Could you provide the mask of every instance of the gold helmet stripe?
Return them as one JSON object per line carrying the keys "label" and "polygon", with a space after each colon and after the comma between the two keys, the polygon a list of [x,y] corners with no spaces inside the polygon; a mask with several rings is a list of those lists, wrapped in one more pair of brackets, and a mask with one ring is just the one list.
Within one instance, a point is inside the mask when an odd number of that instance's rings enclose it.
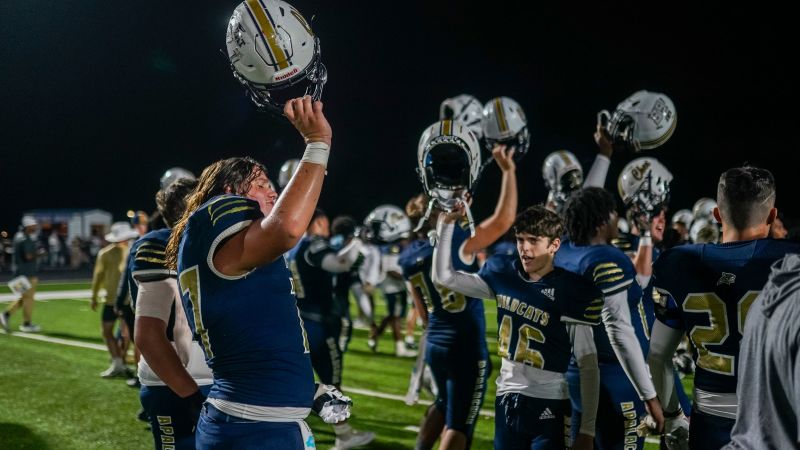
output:
{"label": "gold helmet stripe", "polygon": [[494,98],[495,109],[496,115],[499,128],[502,133],[508,130],[508,125],[505,117],[503,104],[500,98]]}
{"label": "gold helmet stripe", "polygon": [[265,7],[257,0],[246,0],[247,5],[258,25],[262,35],[262,38],[266,40],[268,50],[273,58],[273,62],[277,65],[280,70],[288,68],[289,66],[288,58],[284,49],[280,46],[275,38],[276,34],[275,28],[271,20]]}
{"label": "gold helmet stripe", "polygon": [[442,129],[441,134],[444,136],[449,136],[453,134],[452,131],[452,120],[447,119],[442,121]]}

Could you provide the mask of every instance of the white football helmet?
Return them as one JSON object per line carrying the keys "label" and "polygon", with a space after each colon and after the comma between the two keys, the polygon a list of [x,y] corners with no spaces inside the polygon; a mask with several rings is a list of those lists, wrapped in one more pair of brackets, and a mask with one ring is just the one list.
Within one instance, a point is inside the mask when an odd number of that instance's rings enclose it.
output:
{"label": "white football helmet", "polygon": [[162,190],[166,189],[171,184],[179,179],[186,178],[186,179],[195,180],[196,178],[194,174],[190,171],[186,169],[179,167],[174,167],[169,169],[164,173],[160,179],[160,185]]}
{"label": "white football helmet", "polygon": [[542,168],[542,174],[545,184],[549,191],[548,200],[555,204],[557,211],[561,209],[565,204],[571,193],[578,189],[580,189],[583,183],[583,173],[582,166],[573,153],[566,150],[560,150],[551,153],[545,159]]}
{"label": "white football helmet", "polygon": [[450,120],[459,121],[465,124],[479,139],[483,137],[482,119],[483,117],[483,108],[478,99],[473,96],[467,94],[463,94],[454,97],[445,99],[440,106],[440,120]]}
{"label": "white football helmet", "polygon": [[400,239],[409,237],[411,230],[411,222],[402,209],[396,206],[387,204],[376,207],[364,220],[364,225],[366,228],[367,239],[373,242],[382,243],[391,243]]}
{"label": "white football helmet", "polygon": [[692,242],[697,244],[708,243],[716,243],[719,241],[720,233],[719,226],[714,220],[710,220],[707,218],[698,218],[692,223],[689,234]]}
{"label": "white football helmet", "polygon": [[626,218],[619,217],[618,220],[617,224],[617,228],[620,234],[628,234],[630,231],[630,226]]}
{"label": "white football helmet", "polygon": [[417,171],[426,193],[429,197],[437,202],[444,210],[451,211],[456,204],[464,195],[472,190],[479,174],[481,164],[478,137],[463,123],[450,120],[443,120],[428,127],[422,134],[418,147],[418,167]]}
{"label": "white football helmet", "polygon": [[301,160],[297,159],[289,159],[281,166],[278,179],[278,183],[280,188],[286,187],[299,166]]}
{"label": "white football helmet", "polygon": [[694,217],[692,211],[685,209],[681,209],[673,214],[671,220],[671,224],[682,223],[687,227],[691,226]]}
{"label": "white football helmet", "polygon": [[677,121],[677,114],[673,103],[666,95],[642,90],[635,93],[619,104],[613,114],[605,110],[598,113],[598,122],[610,135],[615,149],[638,151],[655,148],[665,143],[672,135],[675,129]]}
{"label": "white football helmet", "polygon": [[281,114],[285,100],[277,100],[274,95],[277,91],[306,82],[305,94],[311,96],[313,100],[320,100],[328,72],[321,61],[319,40],[313,33],[309,24],[293,6],[281,0],[245,0],[236,7],[228,23],[226,41],[228,55],[234,75],[247,89],[251,98],[257,106]]}
{"label": "white football helmet", "polygon": [[618,179],[618,190],[626,207],[632,208],[634,212],[647,214],[648,220],[669,202],[670,184],[674,176],[656,158],[644,157],[635,159],[627,164],[622,171]]}
{"label": "white football helmet", "polygon": [[486,147],[491,151],[495,144],[504,144],[515,148],[515,159],[519,160],[527,153],[530,142],[530,136],[524,111],[517,102],[508,97],[497,97],[484,104],[482,124]]}
{"label": "white football helmet", "polygon": [[692,209],[692,213],[695,220],[702,219],[706,219],[712,222],[716,221],[713,215],[713,209],[718,206],[716,200],[709,198],[705,197],[698,200],[694,205]]}

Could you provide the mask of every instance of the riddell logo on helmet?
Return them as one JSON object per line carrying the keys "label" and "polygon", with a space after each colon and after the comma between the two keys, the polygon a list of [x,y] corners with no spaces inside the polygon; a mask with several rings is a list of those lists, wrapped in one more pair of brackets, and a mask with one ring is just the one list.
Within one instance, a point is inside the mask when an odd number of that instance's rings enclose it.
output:
{"label": "riddell logo on helmet", "polygon": [[274,78],[276,82],[277,81],[281,81],[286,79],[298,73],[299,69],[295,66],[292,70],[287,73],[279,75],[276,74]]}

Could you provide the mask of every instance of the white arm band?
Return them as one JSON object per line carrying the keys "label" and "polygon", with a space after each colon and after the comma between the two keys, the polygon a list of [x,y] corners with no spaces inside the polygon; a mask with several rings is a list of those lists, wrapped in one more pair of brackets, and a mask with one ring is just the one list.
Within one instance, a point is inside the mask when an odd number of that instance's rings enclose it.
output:
{"label": "white arm band", "polygon": [[452,239],[454,227],[453,223],[447,224],[441,219],[437,225],[438,241],[433,254],[432,281],[435,283],[462,294],[479,299],[488,298],[494,298],[494,294],[482,278],[476,274],[471,274],[460,271],[454,271],[452,261]]}
{"label": "white arm band", "polygon": [[137,296],[135,317],[147,317],[156,318],[168,323],[173,303],[178,296],[177,284],[175,278],[169,278],[157,281],[147,282],[140,283]]}
{"label": "white arm band", "polygon": [[300,161],[314,164],[318,164],[326,168],[329,157],[330,147],[328,144],[321,142],[309,142],[307,145],[304,153]]}
{"label": "white arm band", "polygon": [[322,269],[331,273],[341,273],[349,271],[358,259],[362,245],[361,239],[355,238],[336,254],[329,254],[324,257],[321,264]]}
{"label": "white arm band", "polygon": [[657,396],[652,381],[649,376],[641,348],[632,325],[628,303],[628,291],[624,290],[613,295],[606,297],[602,313],[603,322],[613,349],[623,369],[636,390],[641,400],[648,400]]}
{"label": "white arm band", "polygon": [[610,164],[610,159],[602,154],[598,154],[584,180],[583,187],[604,187]]}
{"label": "white arm band", "polygon": [[651,278],[651,275],[645,275],[637,274],[636,277],[637,282],[642,289],[645,289],[648,285]]}
{"label": "white arm band", "polygon": [[581,401],[583,410],[579,433],[595,437],[596,416],[599,400],[600,377],[597,354],[593,338],[592,326],[573,324],[568,324],[567,328],[572,344],[575,357],[579,368]]}
{"label": "white arm band", "polygon": [[648,354],[647,361],[652,376],[656,391],[665,410],[672,412],[677,409],[677,396],[673,395],[675,388],[672,358],[683,337],[683,331],[674,329],[656,320],[651,331],[650,349]]}

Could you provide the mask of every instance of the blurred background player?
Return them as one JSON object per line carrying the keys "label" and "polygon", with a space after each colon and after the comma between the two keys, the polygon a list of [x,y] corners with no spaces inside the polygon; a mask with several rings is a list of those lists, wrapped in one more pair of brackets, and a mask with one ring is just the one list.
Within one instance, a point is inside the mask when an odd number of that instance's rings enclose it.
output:
{"label": "blurred background player", "polygon": [[10,304],[0,315],[0,324],[6,333],[10,333],[10,316],[22,306],[23,312],[23,322],[18,329],[24,332],[38,332],[42,329],[37,325],[32,323],[32,315],[36,290],[38,283],[38,255],[36,245],[36,236],[38,228],[38,222],[31,216],[23,216],[20,232],[15,235],[13,241],[13,254],[15,270],[15,277],[23,276],[27,278],[30,285],[21,295],[19,299]]}
{"label": "blurred background player", "polygon": [[[642,290],[636,280],[636,271],[629,257],[609,243],[618,235],[616,206],[613,195],[601,188],[587,187],[573,193],[566,206],[565,221],[569,239],[562,244],[555,258],[555,265],[576,273],[593,282],[605,295],[602,311],[603,327],[595,327],[594,334],[601,376],[599,415],[595,440],[598,449],[644,449],[644,438],[637,433],[638,419],[647,411],[654,417],[659,430],[663,423],[660,404],[648,373],[642,349],[646,337],[643,328],[644,319],[641,315]],[[572,433],[575,438],[581,416],[579,370],[572,363],[567,374],[573,408]]]}
{"label": "blurred background player", "polygon": [[[170,228],[162,228],[146,234],[131,246],[130,270],[133,280],[134,306],[136,311],[135,340],[143,355],[139,362],[138,376],[141,381],[140,400],[150,423],[156,449],[195,449],[194,431],[202,404],[205,400],[214,378],[206,362],[199,343],[194,339],[181,305],[175,303],[179,297],[175,271],[167,268],[165,264],[165,252],[170,233]],[[157,192],[156,201],[161,217],[170,226],[179,220],[185,209],[185,200],[197,185],[197,180],[181,177]]]}
{"label": "blurred background player", "polygon": [[653,326],[648,362],[658,394],[666,406],[666,416],[677,415],[681,412],[673,398],[672,357],[685,332],[696,349],[695,395],[689,433],[689,447],[695,449],[720,448],[729,442],[739,403],[736,390],[739,371],[738,366],[740,343],[748,311],[766,282],[772,264],[786,254],[800,252],[800,244],[768,238],[771,225],[778,212],[775,208],[775,180],[768,170],[750,166],[729,169],[720,176],[717,192],[717,205],[712,212],[715,219],[722,224],[722,243],[678,246],[664,253],[656,262],[653,270],[655,289],[658,294],[657,322]]}
{"label": "blurred background player", "polygon": [[[421,423],[416,449],[431,449],[440,437],[440,449],[463,449],[469,447],[477,415],[485,393],[486,379],[491,370],[485,338],[486,328],[482,301],[470,301],[462,295],[432,283],[431,277],[433,246],[429,239],[418,239],[410,244],[400,256],[400,265],[419,308],[428,310],[427,319],[425,357],[438,388],[436,401],[428,410]],[[475,182],[480,164],[478,143],[475,135],[458,123],[445,120],[431,126],[424,132],[418,148],[419,173],[427,194],[414,198],[407,209],[410,217],[429,230],[441,212],[440,208],[430,215],[431,205],[457,198]],[[475,273],[478,269],[475,253],[489,246],[509,230],[516,216],[517,196],[514,150],[499,144],[492,153],[502,173],[500,195],[493,215],[475,227],[475,235],[470,237],[470,223],[457,225],[452,244],[453,263],[456,269]],[[431,202],[432,195],[438,200]]]}
{"label": "blurred background player", "polygon": [[[360,285],[358,272],[364,258],[363,252],[359,251],[358,258],[352,266],[349,271],[334,274],[334,309],[341,318],[341,331],[339,341],[339,346],[342,352],[346,352],[352,336],[353,322],[350,312],[350,293],[354,285]],[[351,216],[337,216],[331,223],[331,231],[330,248],[337,252],[343,249],[356,239],[358,231],[357,222]]]}
{"label": "blurred background player", "polygon": [[[336,274],[349,272],[360,259],[361,241],[357,238],[351,239],[348,245],[337,251],[332,249],[328,240],[330,236],[330,223],[326,214],[319,208],[314,211],[305,235],[287,255],[289,265],[294,283],[294,288],[309,347],[312,366],[320,381],[324,384],[340,387],[342,382],[343,362],[343,349],[340,344],[342,336],[342,320],[346,317],[336,301],[334,290],[334,278]],[[364,445],[374,440],[375,436],[372,432],[355,430],[344,420],[334,425],[336,440],[335,445],[337,449],[346,449]]]}
{"label": "blurred background player", "polygon": [[[514,226],[519,256],[502,254],[491,257],[476,275],[454,270],[450,252],[455,220],[461,212],[439,216],[438,232],[439,244],[434,251],[434,282],[475,299],[493,298],[497,301],[498,347],[502,358],[495,405],[495,449],[560,449],[587,450],[592,448],[599,389],[599,372],[592,328],[599,323],[604,294],[591,283],[578,275],[553,266],[554,255],[558,250],[564,227],[558,215],[542,206],[535,206],[525,210],[517,217]],[[581,381],[580,394],[584,408],[575,442],[568,443],[570,407],[565,373],[573,352],[579,368]]]}
{"label": "blurred background player", "polygon": [[401,251],[407,245],[411,230],[411,222],[401,209],[393,205],[381,205],[373,210],[365,220],[368,235],[372,244],[377,246],[379,250],[378,258],[372,258],[372,264],[365,267],[369,271],[368,279],[380,288],[387,305],[387,313],[380,323],[371,328],[368,343],[373,351],[377,350],[378,340],[387,327],[390,327],[393,336],[395,355],[399,357],[416,357],[418,352],[407,349],[402,330],[403,321],[406,317],[408,302],[406,286],[402,276],[402,269],[398,263]]}
{"label": "blurred background player", "polygon": [[[91,305],[92,310],[96,311],[99,304],[102,304],[101,320],[102,324],[101,328],[102,334],[111,358],[111,366],[99,375],[105,378],[124,375],[128,375],[129,369],[125,366],[123,345],[114,337],[114,327],[118,317],[114,310],[114,305],[111,301],[112,296],[116,294],[123,276],[129,249],[128,242],[140,236],[127,222],[117,222],[112,225],[110,233],[105,235],[105,240],[110,244],[100,250],[96,259],[92,282]],[[106,292],[100,297],[101,288]]]}

